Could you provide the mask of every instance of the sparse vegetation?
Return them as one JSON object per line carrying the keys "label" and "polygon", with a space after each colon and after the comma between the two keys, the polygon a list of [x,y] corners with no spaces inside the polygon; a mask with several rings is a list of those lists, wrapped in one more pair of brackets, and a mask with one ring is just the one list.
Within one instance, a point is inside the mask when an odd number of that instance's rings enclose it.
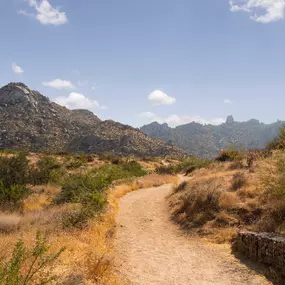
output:
{"label": "sparse vegetation", "polygon": [[235,191],[241,188],[245,185],[246,181],[246,179],[244,173],[238,172],[233,175],[232,183],[232,187],[233,191]]}
{"label": "sparse vegetation", "polygon": [[[1,202],[0,223],[0,249],[3,253],[3,258],[0,257],[3,270],[1,274],[8,273],[6,269],[13,255],[12,248],[22,236],[23,247],[30,252],[34,247],[33,242],[37,229],[49,233],[52,245],[52,252],[58,252],[62,246],[66,245],[67,249],[58,259],[55,263],[55,271],[50,263],[45,267],[44,272],[51,272],[50,277],[54,276],[53,272],[58,272],[61,266],[65,266],[65,272],[55,284],[63,284],[69,280],[73,280],[73,273],[76,266],[80,266],[79,274],[74,280],[87,280],[93,284],[118,284],[112,273],[112,260],[109,256],[108,252],[112,242],[112,233],[115,227],[115,214],[117,210],[118,199],[127,193],[141,188],[158,186],[165,183],[176,183],[176,177],[169,175],[148,174],[161,162],[157,161],[144,162],[139,159],[131,158],[120,158],[117,162],[115,157],[107,161],[100,161],[96,155],[76,155],[68,153],[61,155],[25,153],[21,152],[11,153],[3,152],[0,158],[0,198]],[[41,279],[40,274],[33,282],[28,284],[41,284],[45,279]],[[18,272],[25,275],[26,267]],[[72,161],[77,162],[69,167]],[[25,264],[29,264],[27,259]],[[14,283],[20,285],[23,283]]]}
{"label": "sparse vegetation", "polygon": [[232,149],[227,149],[229,150],[224,150],[220,152],[220,153],[216,159],[216,161],[222,162],[235,161],[241,160],[242,158],[240,151]]}
{"label": "sparse vegetation", "polygon": [[64,248],[53,254],[49,253],[50,247],[47,243],[46,237],[42,236],[43,235],[38,231],[36,238],[35,245],[31,248],[27,248],[21,238],[17,243],[14,249],[11,259],[7,261],[0,260],[0,283],[3,285],[35,285],[50,284],[51,282],[56,280],[56,276],[52,275],[47,269],[46,271],[47,266],[53,263],[60,255],[63,252]]}

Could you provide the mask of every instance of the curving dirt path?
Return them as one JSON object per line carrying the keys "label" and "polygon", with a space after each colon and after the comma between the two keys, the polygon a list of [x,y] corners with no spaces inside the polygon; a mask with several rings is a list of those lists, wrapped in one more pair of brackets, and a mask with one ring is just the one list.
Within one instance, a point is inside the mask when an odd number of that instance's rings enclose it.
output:
{"label": "curving dirt path", "polygon": [[129,194],[120,200],[120,209],[117,220],[118,226],[118,230],[115,244],[118,268],[119,273],[123,279],[127,279],[127,284],[134,285],[208,285],[212,284],[221,285],[235,285],[239,284],[256,285],[265,285],[272,284],[263,277],[250,270],[233,257],[230,253],[229,246],[221,245],[214,245],[196,238],[190,239],[182,235],[177,227],[169,221],[169,216],[165,199],[171,190],[171,185],[166,185],[156,188],[143,189]]}

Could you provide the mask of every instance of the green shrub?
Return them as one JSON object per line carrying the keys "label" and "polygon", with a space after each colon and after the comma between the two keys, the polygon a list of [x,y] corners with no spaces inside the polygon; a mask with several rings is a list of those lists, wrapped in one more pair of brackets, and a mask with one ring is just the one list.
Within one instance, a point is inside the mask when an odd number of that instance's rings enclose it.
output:
{"label": "green shrub", "polygon": [[279,131],[279,133],[278,137],[271,142],[267,145],[267,149],[272,150],[284,150],[285,148],[285,126],[282,126]]}
{"label": "green shrub", "polygon": [[228,149],[229,150],[224,150],[220,152],[220,153],[216,159],[216,161],[222,162],[233,161],[238,160],[242,158],[241,154],[238,150]]}
{"label": "green shrub", "polygon": [[144,169],[142,168],[140,164],[134,161],[133,161],[125,163],[116,165],[117,164],[107,164],[97,170],[96,171],[96,176],[100,177],[104,177],[109,183],[111,183],[116,180],[127,178],[145,176],[148,172]]}
{"label": "green shrub", "polygon": [[110,183],[107,177],[100,176],[93,176],[90,174],[78,174],[67,178],[66,182],[63,184],[61,192],[56,199],[56,203],[63,203],[67,202],[72,203],[80,203],[84,205],[91,204],[94,208],[94,210],[98,211],[102,209],[106,201],[105,196],[102,190],[108,187]]}
{"label": "green shrub", "polygon": [[22,240],[19,240],[14,249],[12,257],[8,262],[0,261],[0,285],[37,285],[50,284],[51,282],[56,280],[56,276],[51,275],[47,268],[50,265],[60,256],[64,249],[62,249],[57,252],[53,254],[49,254],[50,247],[47,243],[47,239],[38,232],[36,238],[36,242],[33,248],[27,248],[24,244]]}
{"label": "green shrub", "polygon": [[6,188],[8,188],[12,185],[23,185],[27,183],[29,178],[29,166],[27,157],[25,153],[20,153],[12,157],[0,157],[0,180]]}
{"label": "green shrub", "polygon": [[23,201],[23,199],[27,197],[29,195],[30,191],[25,185],[19,185],[17,184],[8,186],[8,187],[5,186],[1,180],[0,183],[0,203],[6,203],[14,205],[19,204]]}
{"label": "green shrub", "polygon": [[209,165],[211,162],[212,161],[202,159],[192,156],[189,157],[183,160],[175,167],[175,171],[176,173],[187,172],[190,168],[194,170],[197,169],[203,168],[209,166]]}
{"label": "green shrub", "polygon": [[35,185],[37,185],[46,184],[50,182],[54,183],[59,181],[63,174],[63,172],[61,164],[53,157],[44,157],[39,160],[36,165],[36,168],[32,169],[31,170],[30,179],[31,177],[31,182]]}
{"label": "green shrub", "polygon": [[20,153],[12,157],[0,157],[0,201],[3,205],[3,203],[14,204],[18,204],[29,194],[29,190],[25,186],[29,179],[29,167],[27,158],[25,153]]}

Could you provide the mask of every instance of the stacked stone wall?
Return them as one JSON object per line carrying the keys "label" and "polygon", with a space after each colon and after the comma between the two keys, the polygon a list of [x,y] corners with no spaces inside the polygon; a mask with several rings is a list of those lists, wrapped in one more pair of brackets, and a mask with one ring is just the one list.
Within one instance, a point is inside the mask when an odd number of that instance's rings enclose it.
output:
{"label": "stacked stone wall", "polygon": [[262,263],[275,269],[279,272],[285,275],[285,236],[276,234],[266,233],[259,233],[247,231],[239,231],[236,239],[233,244],[233,249],[245,255],[252,260],[258,262]]}

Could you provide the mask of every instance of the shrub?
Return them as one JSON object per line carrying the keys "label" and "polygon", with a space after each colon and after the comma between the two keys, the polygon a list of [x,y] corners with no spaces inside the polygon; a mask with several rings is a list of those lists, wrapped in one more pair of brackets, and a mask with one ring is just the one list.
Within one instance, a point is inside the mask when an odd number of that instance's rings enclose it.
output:
{"label": "shrub", "polygon": [[285,148],[285,126],[282,126],[279,131],[279,136],[267,145],[267,149],[270,150],[284,150]]}
{"label": "shrub", "polygon": [[36,242],[33,248],[30,249],[25,246],[22,240],[19,240],[14,249],[12,257],[9,261],[6,262],[2,260],[0,262],[0,285],[35,285],[50,284],[51,282],[56,280],[56,277],[50,274],[50,273],[46,268],[56,260],[64,250],[63,248],[57,252],[53,254],[49,254],[50,247],[47,243],[47,239],[38,232],[36,238]]}
{"label": "shrub", "polygon": [[233,177],[232,184],[232,189],[235,191],[243,187],[246,183],[246,179],[244,174],[240,172],[236,173],[235,173]]}
{"label": "shrub", "polygon": [[142,168],[140,164],[134,161],[133,161],[118,165],[112,164],[108,164],[104,166],[97,170],[96,171],[96,175],[97,177],[101,177],[103,178],[110,183],[111,183],[115,180],[117,180],[125,178],[138,177],[146,175],[148,172],[144,169]]}
{"label": "shrub", "polygon": [[[175,207],[172,213],[172,217],[176,222],[180,223],[183,227],[190,228],[194,228],[199,227],[203,225],[207,222],[214,219],[217,212],[219,212],[219,200],[221,193],[220,185],[218,179],[210,179],[212,180],[203,181],[199,183],[192,184],[188,183],[182,186],[180,186],[186,189],[180,194],[178,203],[175,203]],[[179,193],[181,193],[177,189],[173,190]]]}
{"label": "shrub", "polygon": [[28,160],[26,154],[22,152],[12,157],[0,157],[0,181],[2,181],[2,185],[7,188],[8,188],[12,185],[23,185],[27,183],[28,182],[29,174],[29,169]]}
{"label": "shrub", "polygon": [[264,185],[266,190],[266,194],[270,196],[278,199],[285,198],[285,154],[283,153],[281,154],[280,154],[277,160],[276,167],[276,169],[274,173],[269,173],[269,174],[262,177],[263,185]]}
{"label": "shrub", "polygon": [[193,170],[203,168],[209,166],[209,165],[211,162],[212,161],[202,159],[192,156],[189,157],[181,161],[175,168],[175,172],[178,173],[183,172],[187,172],[190,168]]}
{"label": "shrub", "polygon": [[67,202],[74,203],[80,203],[85,205],[91,203],[95,210],[100,210],[103,206],[106,201],[102,192],[102,190],[109,186],[110,183],[108,179],[102,176],[93,176],[90,174],[78,174],[67,178],[66,182],[62,185],[62,190],[56,199],[56,203],[63,203]]}
{"label": "shrub", "polygon": [[62,224],[63,228],[77,228],[81,229],[85,228],[88,224],[88,221],[92,218],[93,218],[96,212],[92,207],[91,205],[89,206],[84,205],[86,206],[79,208],[81,209],[75,209],[71,211],[66,212],[63,216],[62,219]]}
{"label": "shrub", "polygon": [[6,187],[2,181],[0,181],[0,202],[3,203],[9,204],[16,205],[20,204],[23,200],[25,198],[29,195],[30,191],[25,185],[19,185],[17,184]]}
{"label": "shrub", "polygon": [[228,149],[229,150],[224,150],[220,152],[220,153],[216,159],[216,161],[222,162],[233,161],[238,160],[242,158],[240,152],[238,150]]}
{"label": "shrub", "polygon": [[53,182],[57,182],[63,174],[61,170],[61,164],[53,157],[43,157],[45,158],[41,158],[37,163],[35,169],[31,169],[31,173],[30,178],[31,176],[31,182],[35,185],[48,184],[46,183]]}
{"label": "shrub", "polygon": [[159,174],[163,175],[168,174],[170,175],[175,174],[176,171],[174,166],[173,165],[170,165],[166,166],[158,166],[155,171],[158,175]]}
{"label": "shrub", "polygon": [[66,166],[67,169],[76,169],[81,167],[81,165],[82,167],[84,163],[81,159],[74,157],[72,157],[70,161],[69,160]]}

